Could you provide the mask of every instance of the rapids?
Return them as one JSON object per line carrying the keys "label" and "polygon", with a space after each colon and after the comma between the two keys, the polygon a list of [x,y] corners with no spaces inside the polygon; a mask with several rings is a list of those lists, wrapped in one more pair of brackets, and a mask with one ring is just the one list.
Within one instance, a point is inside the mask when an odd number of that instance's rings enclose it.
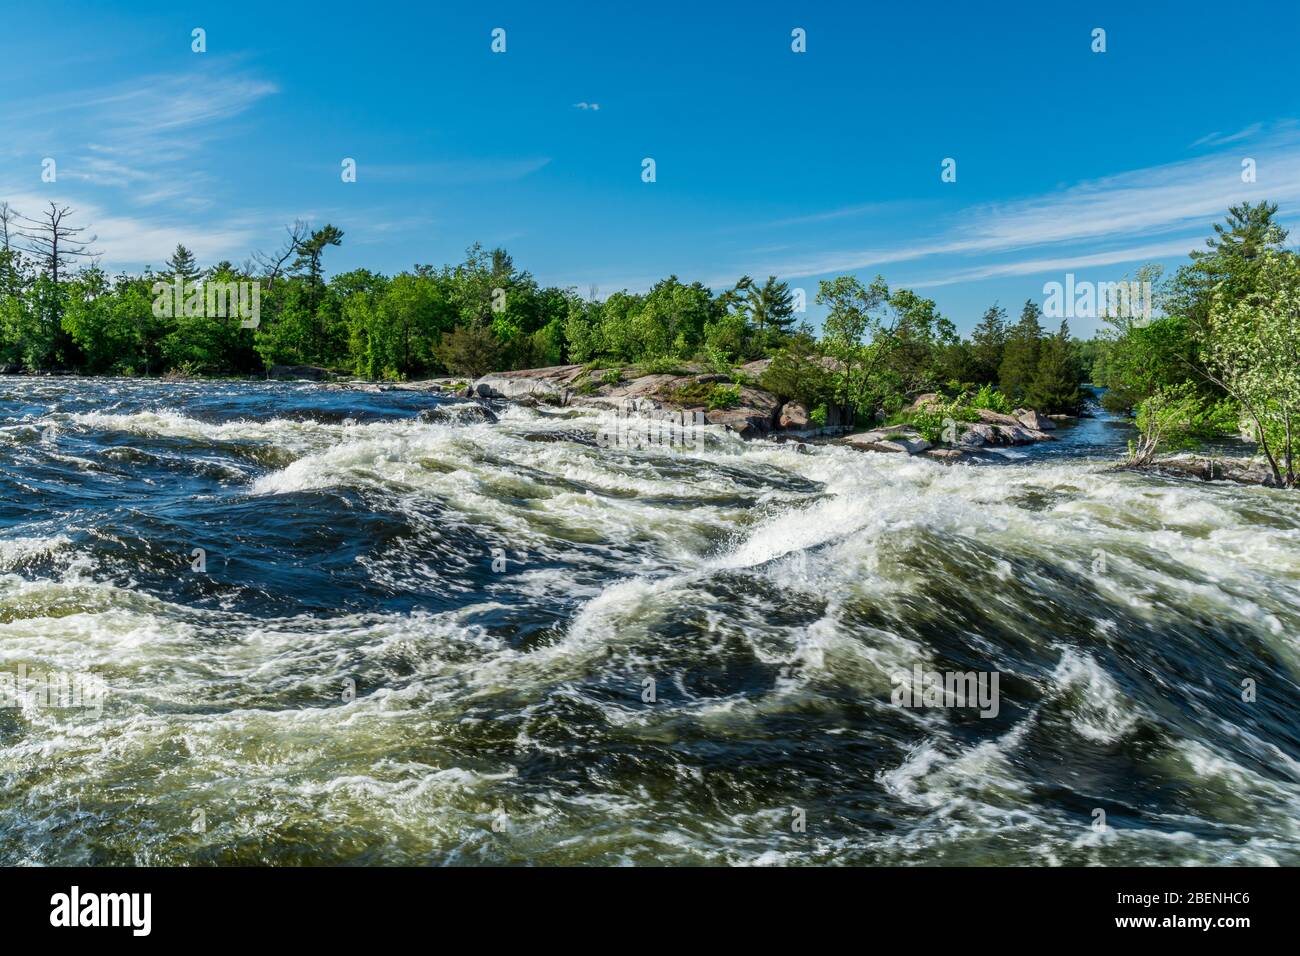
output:
{"label": "rapids", "polygon": [[[604,448],[589,440],[607,423],[594,411],[501,409],[499,423],[418,418],[443,400],[415,392],[346,392],[306,384],[0,378],[0,672],[91,677],[103,691],[99,711],[19,695],[0,708],[0,864],[1300,864],[1300,498],[1279,490],[1171,480],[1110,470],[1128,435],[1124,424],[1097,417],[1062,431],[1058,442],[959,466],[835,447],[741,441],[713,429],[699,448]],[[994,718],[963,708],[902,709],[891,702],[892,675],[924,670],[997,672],[1001,703]]]}

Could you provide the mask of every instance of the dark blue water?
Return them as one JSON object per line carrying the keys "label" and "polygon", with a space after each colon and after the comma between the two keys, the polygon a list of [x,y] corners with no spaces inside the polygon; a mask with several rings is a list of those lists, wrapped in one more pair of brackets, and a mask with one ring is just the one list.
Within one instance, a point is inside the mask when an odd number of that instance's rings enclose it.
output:
{"label": "dark blue water", "polygon": [[[96,706],[57,706],[28,698],[0,711],[0,861],[8,863],[1249,863],[1297,863],[1300,506],[1284,491],[1175,481],[1111,470],[1129,435],[1125,423],[1093,417],[991,466],[955,466],[843,448],[744,443],[719,432],[695,449],[597,447],[593,412],[504,409],[495,424],[431,395],[264,383],[177,383],[0,378],[0,672],[62,675],[104,688]],[[902,707],[892,699],[899,675],[922,671],[999,674],[997,715],[962,706]]]}

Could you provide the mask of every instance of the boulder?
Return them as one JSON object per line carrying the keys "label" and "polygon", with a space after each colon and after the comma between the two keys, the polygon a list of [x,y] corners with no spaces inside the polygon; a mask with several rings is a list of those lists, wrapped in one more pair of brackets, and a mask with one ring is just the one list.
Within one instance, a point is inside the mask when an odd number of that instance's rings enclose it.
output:
{"label": "boulder", "polygon": [[994,426],[981,423],[968,426],[958,438],[957,445],[966,448],[980,447],[998,443],[998,436]]}
{"label": "boulder", "polygon": [[754,408],[740,407],[724,409],[709,410],[704,413],[706,424],[722,425],[744,438],[754,438],[763,436],[770,430],[771,422],[770,416],[759,413]]}
{"label": "boulder", "polygon": [[639,377],[631,381],[602,388],[599,394],[605,398],[618,399],[631,399],[649,397],[662,389],[667,390],[677,386],[673,383],[684,384],[689,379],[669,374],[652,374]]}
{"label": "boulder", "polygon": [[891,436],[904,435],[909,438],[920,436],[914,431],[904,427],[900,428],[880,428],[847,435],[837,440],[840,444],[859,445],[877,443],[885,440]]}
{"label": "boulder", "polygon": [[549,431],[528,433],[522,436],[524,440],[537,443],[559,443],[566,442],[591,447],[598,447],[598,442],[596,438],[584,432],[572,431]]}
{"label": "boulder", "polygon": [[1019,427],[1021,424],[1020,420],[1014,416],[996,412],[988,409],[977,409],[976,411],[981,421],[985,424],[1011,426]]}
{"label": "boulder", "polygon": [[928,451],[932,446],[926,439],[922,438],[909,439],[897,438],[883,440],[867,444],[859,444],[855,446],[866,450],[886,452],[903,453],[913,455]]}
{"label": "boulder", "polygon": [[995,429],[1000,439],[1000,444],[1017,445],[1031,444],[1048,436],[1040,432],[1034,432],[1019,424],[1014,425],[996,425]]}
{"label": "boulder", "polygon": [[305,365],[273,365],[268,372],[268,378],[281,381],[296,380],[324,381],[329,378],[330,374],[328,370],[323,368]]}
{"label": "boulder", "polygon": [[738,407],[751,408],[760,414],[765,415],[770,427],[776,423],[781,404],[775,395],[762,389],[749,386],[742,386],[740,390],[740,399]]}
{"label": "boulder", "polygon": [[1145,467],[1157,473],[1209,481],[1225,480],[1243,484],[1271,486],[1275,484],[1271,470],[1264,462],[1229,458],[1213,458],[1197,456],[1177,456],[1159,459]]}
{"label": "boulder", "polygon": [[943,399],[936,393],[927,393],[919,396],[913,401],[909,408],[910,411],[920,411],[932,405],[939,405],[943,404]]}
{"label": "boulder", "polygon": [[514,371],[490,373],[479,378],[473,384],[474,394],[486,398],[495,398],[513,400],[531,398],[535,400],[566,403],[570,394],[572,383],[585,373],[585,365],[567,365]]}
{"label": "boulder", "polygon": [[1021,424],[1032,430],[1040,432],[1054,430],[1056,425],[1050,418],[1031,409],[1018,409],[1015,414]]}
{"label": "boulder", "polygon": [[457,402],[421,410],[418,416],[420,421],[428,423],[451,424],[495,423],[499,420],[492,410],[477,402]]}
{"label": "boulder", "polygon": [[963,456],[963,452],[955,448],[931,448],[922,453],[924,456],[936,460],[950,463],[960,460]]}
{"label": "boulder", "polygon": [[931,443],[916,433],[894,428],[885,428],[850,435],[838,441],[861,450],[916,454],[931,449]]}
{"label": "boulder", "polygon": [[930,450],[933,446],[929,441],[920,437],[913,439],[895,439],[885,442],[885,444],[897,446],[910,455],[913,455]]}
{"label": "boulder", "polygon": [[788,402],[780,408],[778,416],[778,424],[780,428],[785,429],[802,430],[808,428],[812,425],[808,409],[803,404],[796,402]]}

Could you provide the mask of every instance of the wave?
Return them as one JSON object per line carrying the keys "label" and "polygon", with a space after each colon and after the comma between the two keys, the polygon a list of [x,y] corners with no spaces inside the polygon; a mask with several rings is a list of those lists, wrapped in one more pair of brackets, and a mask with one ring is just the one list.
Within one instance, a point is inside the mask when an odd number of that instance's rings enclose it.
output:
{"label": "wave", "polygon": [[[697,447],[599,447],[618,420],[606,412],[504,408],[495,424],[456,412],[418,417],[434,401],[412,393],[354,396],[307,386],[232,385],[211,389],[124,382],[62,384],[0,400],[0,459],[11,494],[0,505],[0,669],[95,674],[108,687],[101,716],[40,706],[1,710],[0,860],[27,863],[864,863],[1300,863],[1300,744],[1289,702],[1300,687],[1300,508],[1281,492],[1129,475],[1087,455],[957,466],[826,445],[745,443],[713,427]],[[1000,675],[999,713],[897,706],[890,697],[898,676],[916,668]],[[190,569],[191,548],[205,548],[206,571]],[[794,809],[807,814],[807,833],[790,830]]]}

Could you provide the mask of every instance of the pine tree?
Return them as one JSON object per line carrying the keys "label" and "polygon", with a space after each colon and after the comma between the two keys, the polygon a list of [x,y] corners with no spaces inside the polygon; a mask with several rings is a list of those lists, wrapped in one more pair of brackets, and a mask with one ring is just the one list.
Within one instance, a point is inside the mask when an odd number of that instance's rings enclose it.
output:
{"label": "pine tree", "polygon": [[1037,373],[1042,332],[1039,320],[1041,313],[1039,306],[1032,300],[1026,300],[1020,320],[1010,331],[1008,335],[999,372],[1000,389],[1013,404],[1025,401],[1025,396]]}
{"label": "pine tree", "polygon": [[1062,413],[1071,414],[1077,412],[1082,403],[1079,387],[1081,375],[1070,341],[1070,335],[1067,322],[1063,321],[1057,334],[1046,338],[1040,343],[1037,369],[1025,397],[1026,404],[1044,414]]}
{"label": "pine tree", "polygon": [[978,384],[994,383],[998,381],[1007,339],[1006,311],[996,303],[987,310],[972,332],[971,358],[973,363],[973,373]]}
{"label": "pine tree", "polygon": [[[760,341],[780,340],[787,336],[795,321],[792,294],[787,283],[779,282],[775,276],[769,276],[763,284],[759,285],[746,276],[742,278],[744,298],[739,302],[738,309],[747,316],[757,333]],[[737,290],[741,290],[742,284],[738,283]]]}
{"label": "pine tree", "polygon": [[163,275],[173,279],[180,278],[187,284],[196,280],[201,275],[194,254],[182,244],[178,244],[170,258],[166,261]]}
{"label": "pine tree", "polygon": [[1194,261],[1210,257],[1235,257],[1247,260],[1255,260],[1267,247],[1280,244],[1287,238],[1287,231],[1283,229],[1273,220],[1279,205],[1263,201],[1255,205],[1247,202],[1230,207],[1225,223],[1214,223],[1215,235],[1206,240],[1207,250],[1196,250],[1190,254]]}

